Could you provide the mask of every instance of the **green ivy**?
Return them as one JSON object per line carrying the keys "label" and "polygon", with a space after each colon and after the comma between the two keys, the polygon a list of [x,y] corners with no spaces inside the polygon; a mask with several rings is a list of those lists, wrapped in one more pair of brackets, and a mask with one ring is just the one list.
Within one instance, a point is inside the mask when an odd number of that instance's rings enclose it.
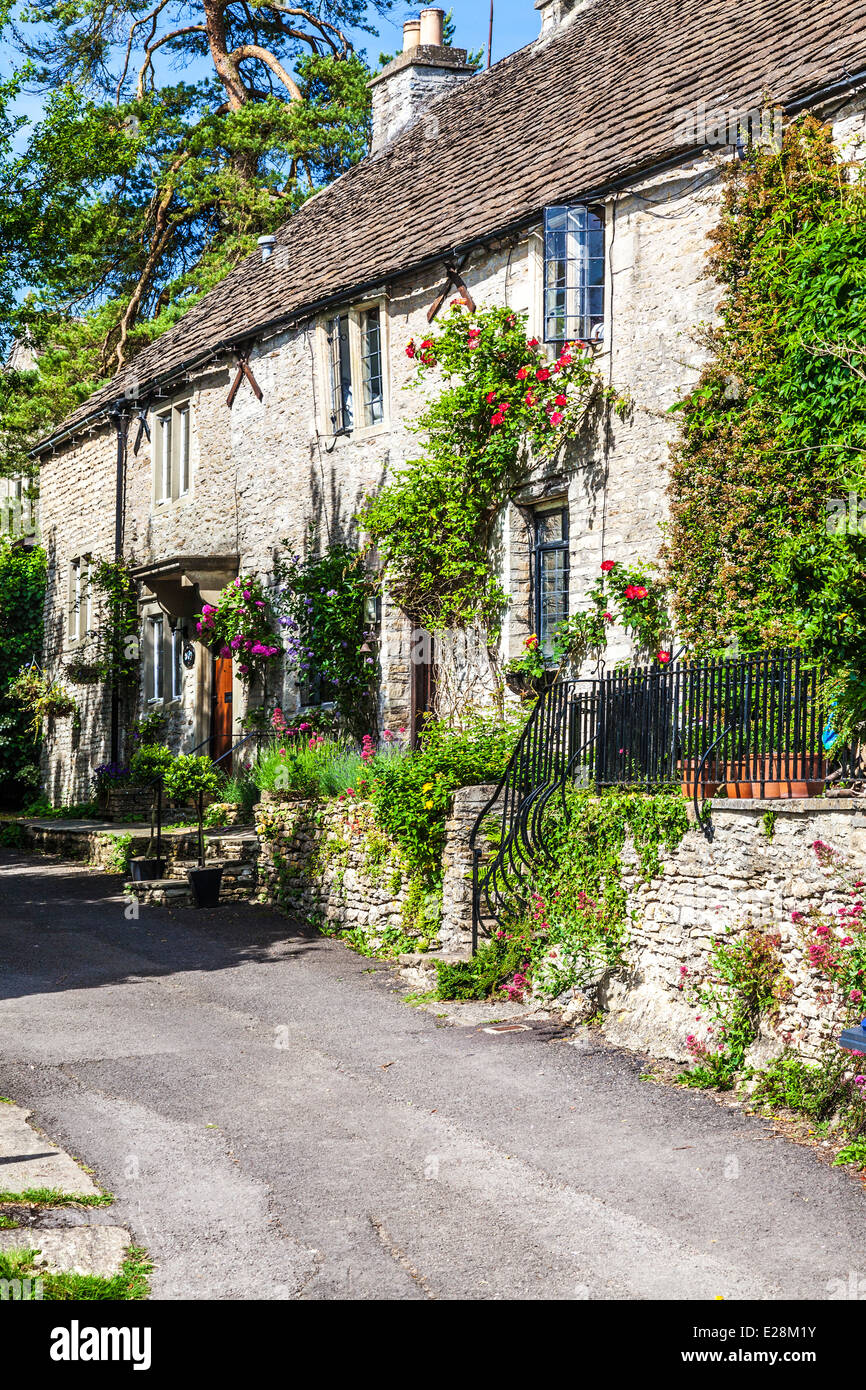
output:
{"label": "green ivy", "polygon": [[19,703],[9,698],[11,685],[24,665],[41,657],[46,573],[45,551],[40,547],[27,549],[0,539],[0,630],[4,634],[0,649],[0,785],[4,802],[9,805],[16,805],[36,791],[39,784],[39,751],[27,726],[26,712]]}
{"label": "green ivy", "polygon": [[[842,675],[836,691],[839,718],[866,719],[866,526],[848,514],[847,495],[866,496],[866,185],[842,158],[829,129],[808,115],[787,128],[780,153],[752,148],[743,161],[730,161],[722,218],[715,233],[710,268],[724,288],[719,324],[702,335],[710,358],[694,390],[680,405],[680,436],[674,449],[670,488],[671,516],[665,551],[680,635],[698,652],[720,650],[734,637],[742,651],[796,644]],[[827,503],[833,498],[846,499],[845,517],[827,517]]]}

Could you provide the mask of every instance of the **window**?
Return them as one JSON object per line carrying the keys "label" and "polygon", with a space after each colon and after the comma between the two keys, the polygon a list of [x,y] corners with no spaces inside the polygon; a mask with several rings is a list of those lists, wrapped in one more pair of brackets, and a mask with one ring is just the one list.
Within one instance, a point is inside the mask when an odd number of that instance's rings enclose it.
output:
{"label": "window", "polygon": [[164,620],[161,614],[148,618],[147,698],[149,702],[161,702],[163,698],[163,654]]}
{"label": "window", "polygon": [[534,518],[533,570],[534,574],[534,624],[541,651],[546,658],[553,655],[553,638],[557,625],[568,617],[569,560],[568,537],[568,510],[560,505],[553,510],[536,511]]}
{"label": "window", "polygon": [[382,425],[385,415],[385,323],[381,305],[372,304],[353,309],[329,319],[324,326],[326,365],[326,427],[333,435],[345,434]]}
{"label": "window", "polygon": [[351,357],[348,315],[341,315],[330,320],[328,327],[328,340],[330,383],[330,418],[333,434],[351,431],[353,423]]}
{"label": "window", "polygon": [[182,699],[184,670],[183,661],[184,633],[182,628],[178,625],[172,629],[171,636],[171,701],[178,701]]}
{"label": "window", "polygon": [[365,310],[361,317],[361,358],[365,424],[372,425],[380,422],[383,418],[383,375],[380,312],[377,307]]}
{"label": "window", "polygon": [[604,294],[604,225],[602,211],[583,205],[550,207],[544,211],[544,341],[558,344],[570,341],[597,341],[603,336]]}
{"label": "window", "polygon": [[189,421],[189,405],[177,409],[175,415],[177,430],[177,445],[178,495],[185,495],[189,492],[190,482],[190,450]]}
{"label": "window", "polygon": [[73,641],[85,638],[90,628],[91,616],[90,587],[90,562],[88,557],[79,557],[70,561],[68,575],[68,589],[67,610],[68,614],[67,631],[68,638]]}
{"label": "window", "polygon": [[156,413],[153,420],[154,501],[161,504],[170,502],[189,493],[191,485],[191,418],[190,403],[186,401]]}

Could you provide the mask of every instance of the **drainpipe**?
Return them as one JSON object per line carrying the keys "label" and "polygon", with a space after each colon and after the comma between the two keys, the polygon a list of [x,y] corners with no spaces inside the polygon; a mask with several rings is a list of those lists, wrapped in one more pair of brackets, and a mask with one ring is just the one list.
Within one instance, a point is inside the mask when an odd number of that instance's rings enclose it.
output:
{"label": "drainpipe", "polygon": [[[115,515],[114,559],[119,561],[123,557],[124,503],[127,439],[130,416],[130,402],[121,396],[113,404],[110,415],[115,425],[117,442],[116,459]],[[110,725],[110,759],[114,764],[119,761],[120,745],[119,709],[120,705],[118,678],[116,672],[112,675]]]}

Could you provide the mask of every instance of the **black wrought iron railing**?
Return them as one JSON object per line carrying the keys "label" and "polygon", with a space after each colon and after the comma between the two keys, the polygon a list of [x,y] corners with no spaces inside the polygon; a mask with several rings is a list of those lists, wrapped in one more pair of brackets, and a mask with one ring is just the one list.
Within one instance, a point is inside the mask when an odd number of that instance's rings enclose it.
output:
{"label": "black wrought iron railing", "polygon": [[827,746],[835,743],[822,696],[820,670],[794,650],[618,672],[590,681],[562,681],[543,691],[499,784],[477,819],[469,840],[473,855],[473,949],[481,933],[524,893],[533,864],[548,853],[546,830],[554,803],[568,818],[567,788],[629,786],[651,791],[680,783],[693,802],[696,819],[703,824],[702,802],[718,794],[734,797],[799,797],[821,793],[829,775],[838,780],[856,775],[855,749],[828,756]]}

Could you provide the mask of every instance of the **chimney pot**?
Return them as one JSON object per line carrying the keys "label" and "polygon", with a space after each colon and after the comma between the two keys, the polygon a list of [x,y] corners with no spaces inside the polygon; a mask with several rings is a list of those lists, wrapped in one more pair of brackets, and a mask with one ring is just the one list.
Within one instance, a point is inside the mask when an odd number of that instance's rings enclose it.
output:
{"label": "chimney pot", "polygon": [[425,46],[434,46],[439,47],[443,46],[445,10],[438,8],[428,8],[422,10],[420,14],[420,43]]}
{"label": "chimney pot", "polygon": [[405,21],[403,27],[403,52],[409,51],[420,44],[421,21],[417,18]]}
{"label": "chimney pot", "polygon": [[272,254],[276,241],[275,235],[271,234],[267,234],[257,238],[257,243],[261,250],[262,262],[266,261]]}

